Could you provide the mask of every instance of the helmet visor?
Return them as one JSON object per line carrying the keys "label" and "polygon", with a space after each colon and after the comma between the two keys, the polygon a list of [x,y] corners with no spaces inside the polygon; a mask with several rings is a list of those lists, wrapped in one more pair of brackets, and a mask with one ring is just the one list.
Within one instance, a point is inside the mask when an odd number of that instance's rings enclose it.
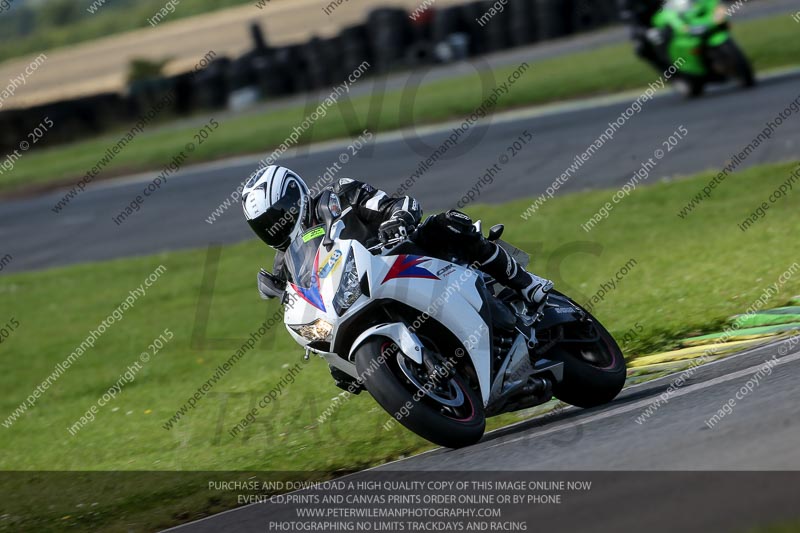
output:
{"label": "helmet visor", "polygon": [[[302,194],[296,182],[291,182],[280,199],[266,210],[263,214],[256,218],[248,221],[251,227],[261,240],[273,248],[285,249],[289,244],[289,240],[301,216],[302,202]],[[250,194],[266,194],[265,189],[260,188],[251,192]]]}

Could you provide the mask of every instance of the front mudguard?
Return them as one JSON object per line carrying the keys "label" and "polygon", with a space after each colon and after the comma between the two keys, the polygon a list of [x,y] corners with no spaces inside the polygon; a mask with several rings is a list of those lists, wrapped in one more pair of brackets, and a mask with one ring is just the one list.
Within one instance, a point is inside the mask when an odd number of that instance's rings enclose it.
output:
{"label": "front mudguard", "polygon": [[577,306],[566,296],[556,291],[552,291],[548,296],[547,303],[542,312],[542,316],[535,325],[536,330],[544,329],[548,329],[558,325],[581,321],[586,319],[588,315],[584,310]]}
{"label": "front mudguard", "polygon": [[387,337],[399,346],[403,354],[418,364],[423,364],[422,355],[423,346],[418,337],[404,324],[400,322],[389,323],[373,326],[366,330],[356,338],[351,347],[348,360],[353,361],[356,350],[362,345],[371,337]]}

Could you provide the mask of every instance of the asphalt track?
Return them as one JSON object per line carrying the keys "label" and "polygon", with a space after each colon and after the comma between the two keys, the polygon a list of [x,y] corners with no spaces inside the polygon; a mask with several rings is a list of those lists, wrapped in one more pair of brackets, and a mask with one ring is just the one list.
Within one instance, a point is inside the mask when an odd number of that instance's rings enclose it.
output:
{"label": "asphalt track", "polygon": [[[57,215],[51,210],[65,191],[0,203],[0,252],[15,257],[2,273],[48,268],[68,264],[200,247],[213,243],[231,243],[252,238],[238,205],[234,205],[211,225],[205,220],[255,168],[258,158],[250,157],[183,169],[144,203],[140,211],[118,226],[112,221],[143,189],[155,174],[94,184]],[[765,80],[754,90],[744,91],[732,87],[713,92],[700,100],[685,101],[668,90],[647,103],[558,192],[620,186],[681,125],[689,131],[687,138],[661,160],[649,181],[721,167],[747,144],[799,94],[796,74]],[[518,110],[490,117],[476,125],[407,191],[419,199],[428,212],[453,207],[524,131],[530,132],[535,139],[507,164],[491,185],[482,188],[478,203],[496,203],[540,194],[638,97],[638,93],[532,110]],[[370,149],[364,149],[343,166],[337,177],[350,176],[365,180],[392,193],[451,133],[452,124],[419,131],[378,135]],[[338,159],[347,145],[336,142],[288,152],[281,162],[300,172],[310,184]],[[797,158],[800,120],[796,114],[785,121],[770,140],[753,153],[741,167]]]}
{"label": "asphalt track", "polygon": [[[570,409],[556,415],[531,420],[491,433],[474,446],[459,450],[439,449],[344,478],[348,480],[368,480],[403,471],[408,479],[434,479],[437,472],[447,472],[447,480],[475,479],[476,471],[492,472],[496,478],[509,472],[538,472],[536,479],[593,479],[596,486],[588,493],[554,506],[518,506],[503,514],[503,520],[527,520],[534,531],[655,532],[706,532],[749,531],[751,527],[799,518],[795,493],[800,484],[800,450],[797,446],[800,430],[796,423],[800,412],[795,393],[800,361],[796,338],[757,348],[699,368],[643,424],[635,419],[671,385],[676,375],[628,388],[612,404],[589,410]],[[294,505],[253,504],[180,527],[175,530],[194,533],[217,531],[267,531],[268,520],[298,520]],[[705,422],[732,398],[737,398],[733,410],[710,429]],[[768,375],[764,372],[750,392],[736,396],[772,358],[778,358]]]}
{"label": "asphalt track", "polygon": [[[591,410],[569,410],[562,414],[528,421],[487,435],[481,443],[463,450],[437,450],[381,467],[377,472],[446,472],[449,479],[467,478],[469,471],[589,472],[596,472],[603,487],[568,505],[516,510],[503,518],[530,521],[537,531],[745,531],[754,526],[797,517],[798,473],[783,481],[741,478],[739,483],[715,471],[798,471],[800,460],[796,379],[800,357],[795,347],[787,353],[782,344],[758,349],[700,368],[652,418],[638,425],[635,418],[670,385],[670,377],[625,390],[611,405]],[[240,159],[185,169],[147,202],[139,213],[119,227],[111,221],[155,174],[94,185],[58,215],[50,210],[65,191],[0,203],[0,253],[15,257],[2,273],[240,241],[252,237],[235,205],[212,225],[205,220],[253,168],[255,158]],[[697,101],[685,102],[669,92],[650,102],[562,188],[562,192],[621,185],[679,125],[689,130],[688,138],[662,160],[650,180],[719,168],[754,138],[799,93],[796,75],[767,80],[753,92],[725,88]],[[411,190],[429,211],[452,207],[525,129],[534,135],[534,143],[511,162],[477,200],[484,204],[540,195],[638,95],[590,101],[536,111],[521,111],[504,114],[473,128],[474,143],[464,141],[423,176]],[[419,137],[429,148],[419,149],[396,134],[379,135],[372,151],[361,151],[340,174],[364,179],[393,192],[450,133],[446,128],[423,131]],[[178,528],[182,531],[266,531],[267,520],[295,518],[291,510],[253,504]],[[800,120],[796,115],[782,125],[769,142],[747,159],[746,166],[797,158]],[[338,159],[346,144],[332,143],[290,154],[282,163],[301,171],[310,182]],[[705,422],[755,374],[763,363],[778,354],[780,364],[712,430]],[[377,471],[356,474],[367,478]]]}

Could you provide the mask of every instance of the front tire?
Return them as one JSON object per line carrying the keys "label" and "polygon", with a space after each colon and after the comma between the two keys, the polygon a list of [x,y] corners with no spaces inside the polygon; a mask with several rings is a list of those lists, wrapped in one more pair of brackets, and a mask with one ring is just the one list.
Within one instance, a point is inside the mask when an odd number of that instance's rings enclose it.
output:
{"label": "front tire", "polygon": [[756,79],[750,62],[741,49],[735,42],[729,41],[736,71],[742,87],[749,88],[756,86]]}
{"label": "front tire", "polygon": [[[463,401],[455,407],[443,405],[421,391],[405,374],[398,361],[405,357],[388,338],[375,338],[366,341],[356,352],[355,361],[358,374],[363,377],[366,388],[381,407],[405,427],[420,436],[438,445],[451,448],[460,448],[474,444],[482,438],[485,430],[485,416],[481,400],[457,371],[448,380],[447,385]],[[409,364],[415,364],[406,358]]]}
{"label": "front tire", "polygon": [[756,80],[751,64],[739,46],[731,39],[730,39],[718,47],[720,53],[727,63],[731,76],[737,79],[742,87],[747,88],[755,86]]}
{"label": "front tire", "polygon": [[574,323],[565,333],[565,339],[586,339],[575,342],[562,341],[545,354],[547,358],[565,363],[563,381],[555,385],[553,389],[554,395],[563,402],[582,408],[590,408],[611,402],[621,391],[625,384],[627,372],[625,361],[621,350],[611,334],[590,314],[584,310],[589,317],[585,323]]}

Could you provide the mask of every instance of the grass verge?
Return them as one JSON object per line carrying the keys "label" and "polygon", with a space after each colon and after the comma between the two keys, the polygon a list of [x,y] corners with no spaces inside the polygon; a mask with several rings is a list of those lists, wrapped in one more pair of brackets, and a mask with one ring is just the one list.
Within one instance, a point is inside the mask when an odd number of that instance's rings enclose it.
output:
{"label": "grass verge", "polygon": [[[412,99],[400,91],[341,101],[300,138],[300,144],[358,135],[365,128],[375,132],[392,130],[468,116],[484,101],[478,74],[424,84]],[[656,79],[656,73],[634,57],[629,44],[612,46],[534,63],[497,103],[498,110],[621,91],[646,86]],[[213,160],[235,155],[270,152],[284,141],[289,133],[310,113],[301,106],[267,113],[240,116],[221,121],[221,127],[187,159],[189,163]],[[16,163],[15,168],[0,179],[0,192],[78,179],[88,172],[119,138],[119,133],[27,154]],[[797,25],[787,15],[736,24],[734,33],[759,70],[797,64],[800,56],[800,39],[796,39]],[[193,137],[199,127],[145,131],[126,147],[103,171],[98,180],[131,172],[165,168]],[[499,83],[505,80],[515,68],[498,69],[494,74]],[[345,122],[343,113],[352,118]]]}
{"label": "grass verge", "polygon": [[768,526],[753,528],[749,533],[800,533],[800,521],[795,520],[795,521],[782,522]]}
{"label": "grass verge", "polygon": [[[255,270],[266,262],[264,246],[254,241],[221,249],[205,333],[196,320],[207,251],[179,252],[0,277],[0,297],[6,302],[0,324],[14,318],[19,324],[0,348],[7,355],[0,361],[0,422],[5,419],[60,362],[160,264],[167,268],[162,277],[99,340],[11,428],[0,427],[1,469],[8,470],[183,471],[155,482],[144,474],[114,481],[99,496],[96,482],[75,480],[27,485],[5,499],[9,523],[17,530],[78,529],[152,529],[198,517],[236,503],[207,495],[201,473],[191,480],[191,471],[294,471],[313,478],[363,468],[426,449],[430,445],[398,426],[387,432],[382,427],[389,417],[364,393],[345,402],[322,424],[316,419],[339,393],[321,360],[301,363],[301,351],[279,327],[267,334],[265,342],[246,355],[169,431],[163,425],[265,319],[277,310],[277,304],[259,301],[255,288]],[[796,163],[756,167],[731,176],[692,215],[691,222],[679,219],[675,214],[713,175],[707,173],[683,180],[644,187],[616,206],[610,217],[587,236],[579,227],[613,194],[609,190],[581,193],[553,199],[528,223],[518,216],[529,203],[523,200],[500,206],[476,206],[470,213],[490,223],[507,223],[506,239],[535,253],[534,270],[557,280],[557,287],[584,302],[633,258],[637,263],[593,311],[619,339],[638,323],[641,327],[624,347],[628,356],[671,347],[676,339],[716,330],[728,317],[747,308],[798,259],[790,240],[800,221],[797,192],[772,206],[765,218],[744,234],[736,227],[771,191],[787,179]],[[166,327],[176,335],[87,426],[72,437],[67,430],[125,371]],[[227,433],[259,398],[271,390],[297,362],[303,369],[245,433],[234,438]],[[800,290],[800,275],[783,284],[768,306],[782,305]],[[46,488],[59,494],[32,511],[31,493]],[[491,419],[493,429],[525,417],[523,412]]]}

